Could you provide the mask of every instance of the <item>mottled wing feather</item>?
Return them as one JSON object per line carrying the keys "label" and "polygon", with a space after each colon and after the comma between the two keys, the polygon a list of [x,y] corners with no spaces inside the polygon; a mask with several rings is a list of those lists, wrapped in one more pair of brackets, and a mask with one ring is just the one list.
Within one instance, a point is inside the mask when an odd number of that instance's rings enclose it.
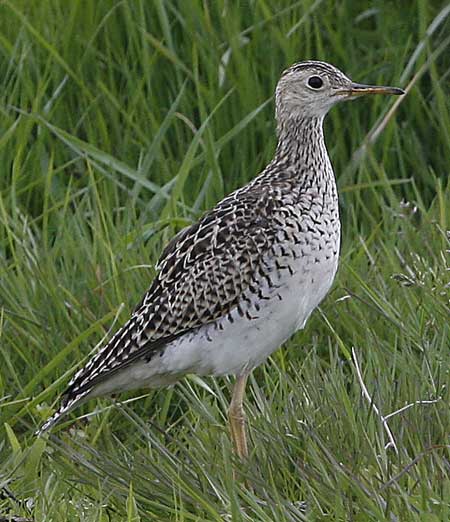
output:
{"label": "mottled wing feather", "polygon": [[128,322],[116,333],[108,344],[73,378],[66,393],[66,402],[87,392],[93,387],[138,359],[149,359],[169,342],[183,334],[226,315],[242,301],[245,291],[254,283],[264,255],[271,248],[273,229],[268,219],[274,200],[262,194],[268,187],[262,186],[261,191],[241,189],[224,200],[198,222],[178,233],[166,247],[158,264],[159,272],[150,288]]}

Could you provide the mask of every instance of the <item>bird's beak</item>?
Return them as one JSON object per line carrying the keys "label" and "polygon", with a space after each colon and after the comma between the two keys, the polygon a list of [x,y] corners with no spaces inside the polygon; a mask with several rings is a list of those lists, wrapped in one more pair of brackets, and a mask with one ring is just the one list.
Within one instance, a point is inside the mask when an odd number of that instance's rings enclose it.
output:
{"label": "bird's beak", "polygon": [[351,83],[351,84],[343,88],[336,90],[335,93],[337,95],[344,95],[352,97],[360,96],[368,94],[374,94],[397,95],[401,95],[406,94],[404,90],[396,87],[384,86],[378,86],[368,85],[356,83]]}

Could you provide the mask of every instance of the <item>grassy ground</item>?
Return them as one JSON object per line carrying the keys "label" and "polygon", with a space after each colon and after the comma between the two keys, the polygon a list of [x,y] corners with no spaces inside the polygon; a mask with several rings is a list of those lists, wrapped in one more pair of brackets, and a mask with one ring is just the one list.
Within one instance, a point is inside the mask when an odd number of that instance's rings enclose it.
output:
{"label": "grassy ground", "polygon": [[[449,149],[450,7],[445,2],[261,1],[50,1],[6,0],[0,4],[0,519],[47,521],[434,521],[450,521],[449,231],[450,227]],[[297,60],[313,57],[333,62],[358,81],[399,85],[409,90],[403,99],[372,98],[335,108],[326,123],[327,139],[340,186],[343,227],[342,261],[335,287],[306,327],[251,376],[247,403],[252,451],[248,463],[236,465],[251,488],[233,479],[233,460],[225,415],[232,380],[187,378],[173,389],[122,395],[123,403],[100,400],[80,408],[44,442],[32,434],[53,409],[71,374],[112,327],[124,321],[154,275],[154,264],[165,241],[231,190],[250,180],[270,159],[275,145],[272,93],[282,68]]]}

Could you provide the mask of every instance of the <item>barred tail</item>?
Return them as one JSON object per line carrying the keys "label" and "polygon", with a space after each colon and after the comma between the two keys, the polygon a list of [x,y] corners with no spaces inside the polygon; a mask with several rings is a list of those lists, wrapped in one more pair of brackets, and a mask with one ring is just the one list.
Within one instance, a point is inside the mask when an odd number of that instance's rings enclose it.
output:
{"label": "barred tail", "polygon": [[90,390],[87,390],[78,395],[72,396],[67,396],[63,398],[61,405],[57,411],[35,432],[36,436],[41,437],[55,425],[69,412],[77,406],[86,399],[89,394]]}

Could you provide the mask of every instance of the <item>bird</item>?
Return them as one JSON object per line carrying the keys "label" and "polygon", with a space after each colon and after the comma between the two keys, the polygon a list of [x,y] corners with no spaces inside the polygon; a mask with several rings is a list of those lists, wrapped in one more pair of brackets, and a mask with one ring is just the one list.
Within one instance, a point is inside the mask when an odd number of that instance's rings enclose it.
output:
{"label": "bird", "polygon": [[335,278],[338,266],[341,230],[336,182],[324,140],[323,121],[330,108],[339,102],[371,94],[402,95],[405,91],[396,87],[366,85],[354,82],[336,67],[322,61],[308,60],[295,63],[282,73],[275,90],[275,113],[278,140],[272,160],[256,178],[224,198],[196,222],[179,231],[166,246],[157,265],[157,275],[129,319],[95,355],[72,378],[57,410],[40,428],[38,435],[44,434],[65,415],[86,400],[138,388],[156,388],[172,385],[188,374],[236,377],[228,412],[228,421],[235,454],[242,460],[248,457],[246,419],[243,406],[248,375],[297,331],[303,329],[310,315],[327,294]]}

